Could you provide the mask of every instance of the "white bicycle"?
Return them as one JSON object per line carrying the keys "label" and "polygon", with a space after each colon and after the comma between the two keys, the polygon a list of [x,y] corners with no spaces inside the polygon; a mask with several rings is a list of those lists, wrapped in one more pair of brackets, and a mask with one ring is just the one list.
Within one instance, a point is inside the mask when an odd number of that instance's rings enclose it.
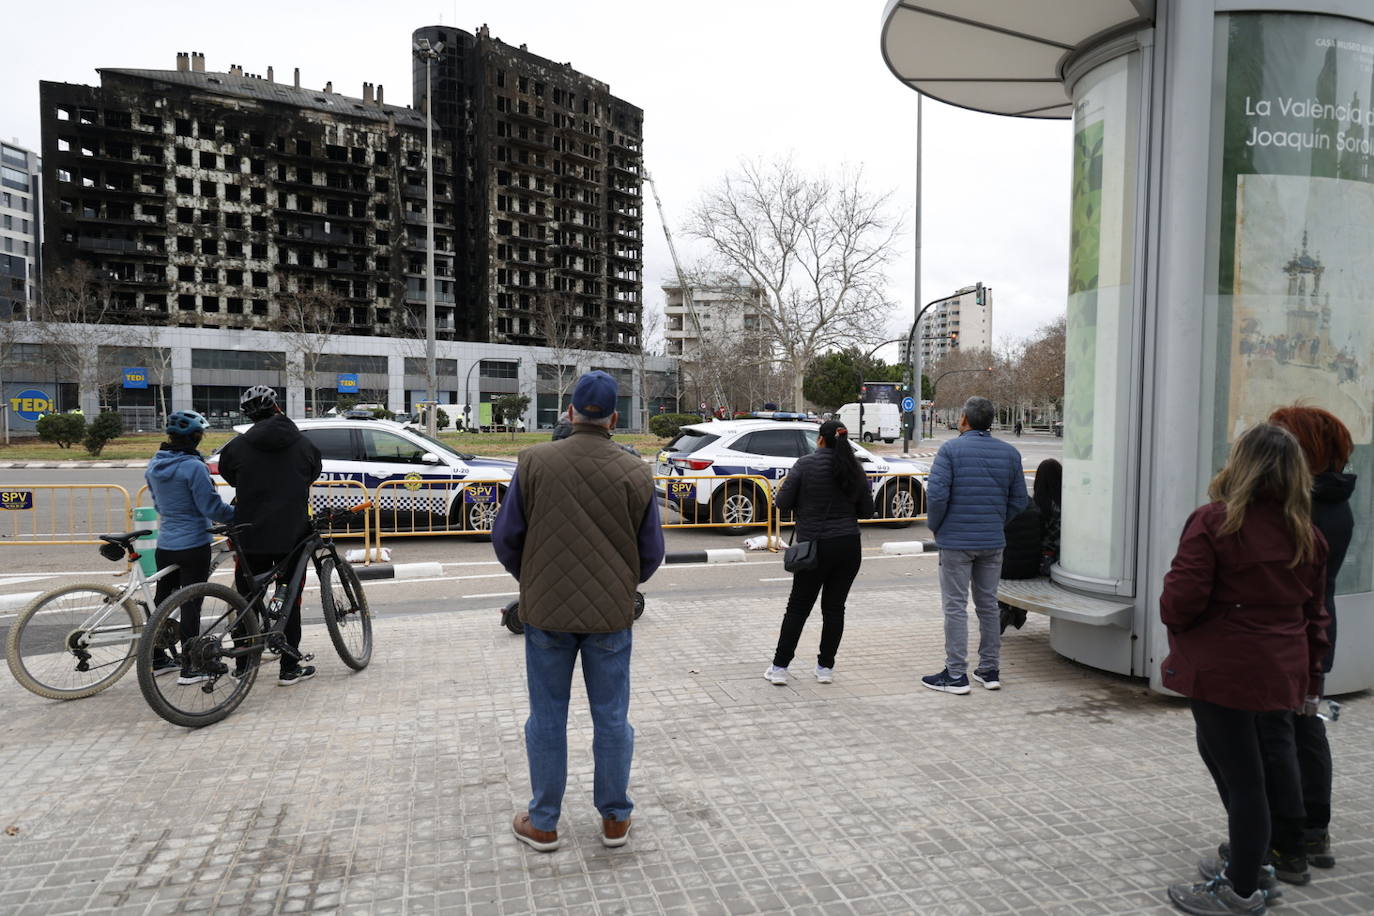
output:
{"label": "white bicycle", "polygon": [[[152,616],[155,583],[178,569],[171,565],[150,576],[143,573],[133,541],[152,531],[142,530],[115,535],[102,535],[101,555],[114,562],[127,560],[133,564],[128,576],[121,586],[90,582],[61,585],[38,596],[21,611],[9,629],[5,645],[6,660],[15,679],[28,690],[44,698],[65,700],[89,697],[113,685],[134,664],[145,621]],[[158,646],[176,658],[180,636],[178,620],[169,618],[156,636]],[[231,554],[224,543],[212,553],[211,573]]]}

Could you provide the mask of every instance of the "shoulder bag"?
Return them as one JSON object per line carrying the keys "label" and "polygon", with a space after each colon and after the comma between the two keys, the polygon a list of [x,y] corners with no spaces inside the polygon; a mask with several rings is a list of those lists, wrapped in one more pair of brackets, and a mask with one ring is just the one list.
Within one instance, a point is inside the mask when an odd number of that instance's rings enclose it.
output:
{"label": "shoulder bag", "polygon": [[[797,541],[794,528],[793,543],[784,551],[784,567],[786,571],[793,573],[817,569],[819,561],[818,544],[814,539]],[[829,507],[833,502],[833,495],[827,503],[825,516],[828,516]]]}

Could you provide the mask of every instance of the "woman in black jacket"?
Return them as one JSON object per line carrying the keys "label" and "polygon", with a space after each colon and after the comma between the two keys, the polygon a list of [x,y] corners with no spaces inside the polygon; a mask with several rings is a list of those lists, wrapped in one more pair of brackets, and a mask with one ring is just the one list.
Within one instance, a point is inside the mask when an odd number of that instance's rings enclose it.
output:
{"label": "woman in black jacket", "polygon": [[[1005,524],[1004,533],[1006,541],[1000,578],[1006,580],[1021,580],[1047,576],[1058,556],[1062,484],[1062,465],[1056,459],[1044,459],[1037,468],[1031,499],[1025,508]],[[999,602],[1001,632],[1011,625],[1019,629],[1025,624],[1026,610]]]}
{"label": "woman in black jacket", "polygon": [[[1331,810],[1332,760],[1324,724],[1311,707],[1299,712],[1281,712],[1260,717],[1259,726],[1265,757],[1275,841],[1270,858],[1280,879],[1299,884],[1309,881],[1308,865],[1324,868],[1334,867],[1328,829]],[[1336,580],[1353,534],[1354,518],[1349,501],[1356,483],[1355,475],[1343,473],[1353,448],[1352,437],[1343,423],[1332,414],[1319,408],[1295,406],[1274,410],[1268,421],[1289,430],[1301,444],[1313,477],[1312,522],[1325,537],[1329,550],[1326,571],[1325,605],[1331,619],[1327,632],[1331,647],[1322,663],[1323,671],[1331,671],[1337,634],[1335,598]]]}
{"label": "woman in black jacket", "polygon": [[795,511],[796,525],[792,541],[816,541],[818,561],[815,569],[796,572],[773,660],[764,677],[777,686],[785,685],[792,660],[806,620],[820,594],[823,623],[815,677],[821,683],[832,683],[836,653],[843,635],[845,602],[850,588],[860,569],[861,549],[858,519],[873,517],[874,503],[868,480],[848,439],[847,428],[834,419],[821,425],[815,452],[798,460],[786,478],[774,501],[780,511]]}

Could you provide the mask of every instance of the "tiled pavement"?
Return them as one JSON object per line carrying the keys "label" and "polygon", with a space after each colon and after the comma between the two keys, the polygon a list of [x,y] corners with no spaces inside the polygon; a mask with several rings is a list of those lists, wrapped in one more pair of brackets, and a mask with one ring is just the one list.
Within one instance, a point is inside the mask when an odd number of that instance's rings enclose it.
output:
{"label": "tiled pavement", "polygon": [[[1194,748],[1186,707],[1148,694],[1141,684],[1082,669],[1050,651],[1047,623],[1037,618],[1005,641],[1003,690],[956,697],[921,690],[915,678],[939,665],[941,639],[936,595],[856,589],[833,686],[802,677],[781,689],[762,680],[783,600],[653,601],[637,629],[632,716],[639,737],[632,793],[638,804],[629,846],[608,851],[599,844],[591,794],[590,725],[580,688],[575,697],[563,850],[541,856],[510,836],[509,817],[527,798],[521,639],[497,627],[497,613],[382,618],[372,667],[355,676],[332,656],[323,630],[307,627],[307,644],[319,652],[320,677],[287,691],[264,681],[228,721],[194,733],[167,725],[144,706],[132,675],[101,696],[65,704],[43,701],[0,677],[0,824],[16,834],[0,833],[0,913],[282,913],[855,914],[1167,914],[1163,886],[1192,876],[1196,858],[1223,837],[1223,815]],[[1339,864],[1308,888],[1290,888],[1279,914],[1374,914],[1374,702],[1361,695],[1332,730],[1337,769],[1335,838]],[[802,648],[814,652],[819,620],[811,621]]]}

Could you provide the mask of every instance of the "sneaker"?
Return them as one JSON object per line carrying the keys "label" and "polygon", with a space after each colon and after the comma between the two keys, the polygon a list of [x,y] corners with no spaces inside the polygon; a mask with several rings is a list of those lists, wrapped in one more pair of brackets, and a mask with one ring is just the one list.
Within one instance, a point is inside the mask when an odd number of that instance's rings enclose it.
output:
{"label": "sneaker", "polygon": [[605,847],[612,848],[624,846],[627,842],[632,821],[631,817],[621,821],[610,818],[603,818],[602,842]]}
{"label": "sneaker", "polygon": [[822,684],[829,684],[833,683],[833,669],[817,665],[815,672],[815,676],[818,682]]}
{"label": "sneaker", "polygon": [[1199,884],[1179,884],[1168,887],[1168,897],[1179,909],[1196,916],[1229,916],[1234,913],[1246,916],[1262,916],[1267,910],[1264,894],[1258,889],[1247,897],[1240,897],[1231,884],[1223,875]]}
{"label": "sneaker", "polygon": [[957,678],[951,676],[946,668],[937,674],[926,676],[921,679],[924,686],[937,691],[962,695],[970,693],[969,681],[966,675],[961,675]]}
{"label": "sneaker", "polygon": [[1328,831],[1321,829],[1312,829],[1305,832],[1304,843],[1308,864],[1313,867],[1325,869],[1334,868],[1335,860],[1330,850],[1330,837]]}
{"label": "sneaker", "polygon": [[[517,839],[539,852],[551,852],[559,848],[560,842],[557,831],[544,831],[533,827],[528,813],[516,814],[512,822],[512,830]],[[625,827],[628,831],[628,820]]]}
{"label": "sneaker", "polygon": [[176,683],[181,686],[188,686],[203,682],[209,679],[209,675],[203,672],[197,671],[193,671],[188,668],[181,668],[179,676]]}
{"label": "sneaker", "polygon": [[[1296,885],[1305,885],[1311,882],[1311,875],[1307,867],[1306,855],[1302,854],[1286,854],[1271,848],[1264,858],[1264,863],[1279,881]],[[1230,856],[1230,842],[1222,842],[1218,848],[1218,857],[1229,862]]]}
{"label": "sneaker", "polygon": [[764,677],[773,684],[778,686],[782,686],[786,685],[788,676],[788,669],[780,667],[771,664],[765,672]]}
{"label": "sneaker", "polygon": [[[1260,871],[1258,885],[1259,890],[1264,894],[1266,901],[1272,901],[1282,897],[1282,888],[1274,874],[1273,866],[1263,865]],[[1209,857],[1202,858],[1197,866],[1200,874],[1204,879],[1210,880],[1223,874],[1228,864],[1228,860],[1220,857]]]}
{"label": "sneaker", "polygon": [[164,653],[154,657],[152,668],[154,676],[156,677],[182,670],[180,665],[171,656]]}
{"label": "sneaker", "polygon": [[998,690],[1001,686],[998,669],[975,669],[971,676],[973,680],[981,684],[988,690]]}
{"label": "sneaker", "polygon": [[316,673],[315,666],[303,666],[287,671],[282,671],[279,676],[277,683],[282,686],[290,686],[314,677]]}

